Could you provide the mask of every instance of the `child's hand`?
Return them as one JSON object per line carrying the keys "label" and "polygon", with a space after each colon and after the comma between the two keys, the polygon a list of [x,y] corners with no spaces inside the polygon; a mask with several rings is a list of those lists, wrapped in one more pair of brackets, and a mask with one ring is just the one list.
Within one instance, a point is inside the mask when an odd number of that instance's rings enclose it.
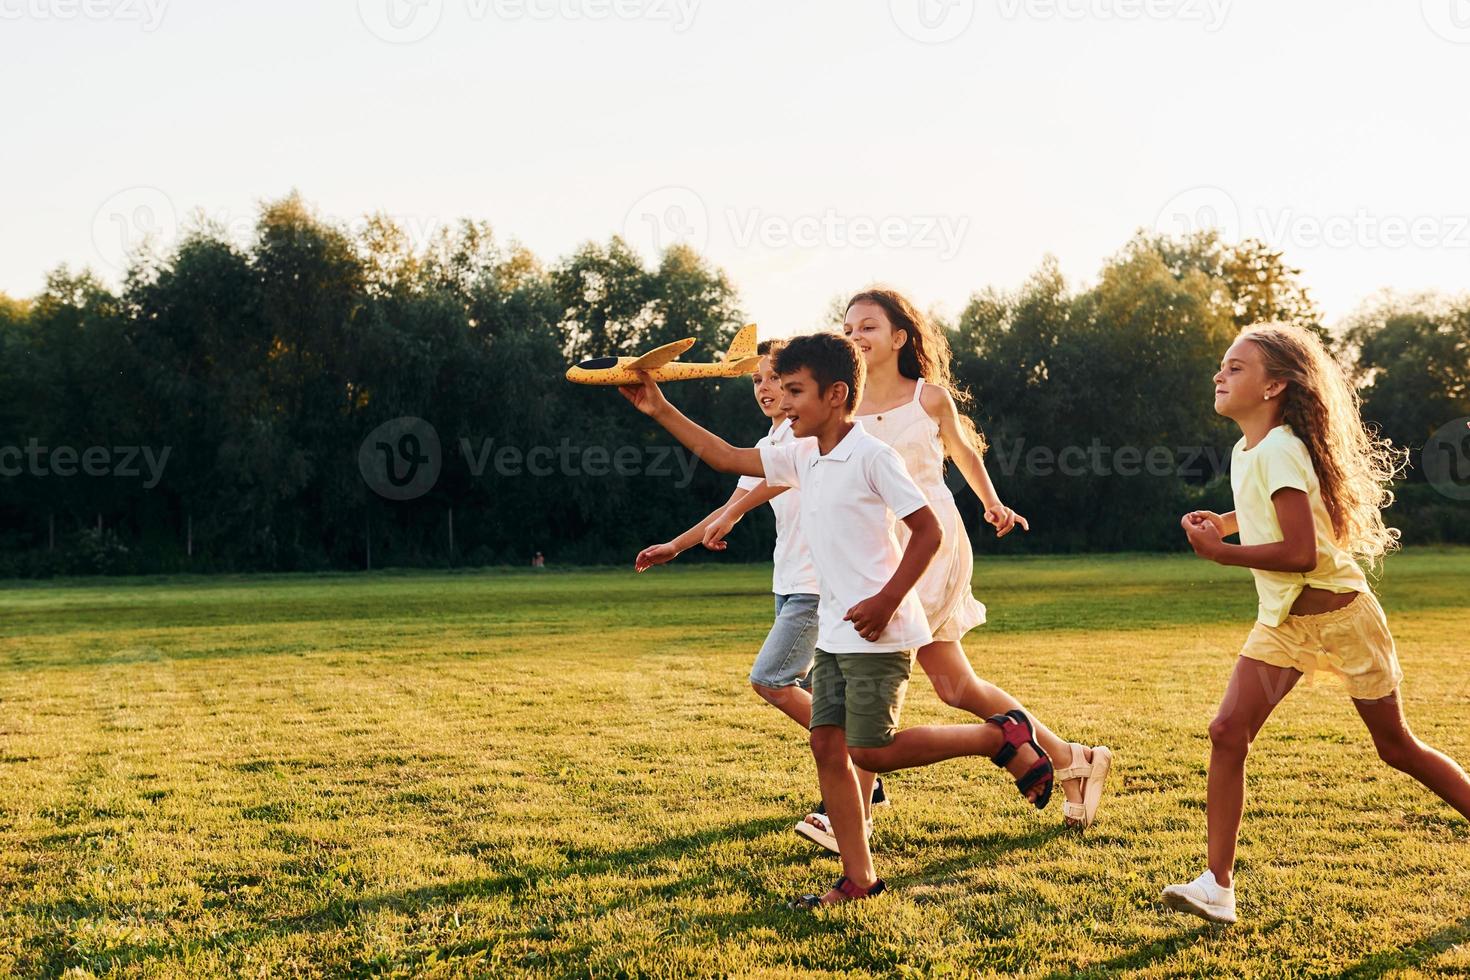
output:
{"label": "child's hand", "polygon": [[640,573],[653,566],[666,563],[676,558],[679,553],[672,543],[664,543],[650,546],[639,553],[635,561],[635,571]]}
{"label": "child's hand", "polygon": [[1201,516],[1190,514],[1182,518],[1182,524],[1191,545],[1198,556],[1214,561],[1223,543],[1221,533],[1216,524]]}
{"label": "child's hand", "polygon": [[655,417],[670,405],[657,385],[646,372],[640,370],[637,374],[642,384],[619,386],[619,391],[641,412],[651,417]]}
{"label": "child's hand", "polygon": [[732,519],[723,513],[717,519],[707,526],[702,542],[704,547],[709,550],[716,551],[726,550],[727,544],[724,539],[739,520],[738,516]]}
{"label": "child's hand", "polygon": [[851,621],[859,635],[870,642],[878,640],[897,610],[899,602],[880,593],[865,600],[850,608],[844,617],[844,621]]}
{"label": "child's hand", "polygon": [[1222,537],[1227,533],[1223,517],[1215,512],[1204,510],[1191,512],[1185,516],[1184,521],[1191,523],[1196,523],[1200,521],[1206,521],[1213,525]]}
{"label": "child's hand", "polygon": [[1022,529],[1029,532],[1029,521],[998,501],[993,505],[985,510],[984,519],[996,528],[997,537],[1003,537],[1019,525]]}

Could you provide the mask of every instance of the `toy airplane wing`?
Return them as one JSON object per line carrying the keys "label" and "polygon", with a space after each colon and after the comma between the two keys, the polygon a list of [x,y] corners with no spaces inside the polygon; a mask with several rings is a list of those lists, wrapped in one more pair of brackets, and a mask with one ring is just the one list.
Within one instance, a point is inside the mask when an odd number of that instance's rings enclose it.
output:
{"label": "toy airplane wing", "polygon": [[641,356],[626,365],[629,370],[640,370],[651,371],[672,361],[693,346],[695,342],[693,338],[686,339],[662,346]]}
{"label": "toy airplane wing", "polygon": [[640,383],[636,372],[645,371],[656,382],[705,378],[730,378],[753,373],[759,364],[756,324],[747,324],[738,332],[727,349],[716,362],[682,362],[676,359],[694,345],[694,338],[689,338],[659,347],[638,357],[602,357],[583,361],[566,372],[567,379],[575,383],[593,385],[623,385]]}

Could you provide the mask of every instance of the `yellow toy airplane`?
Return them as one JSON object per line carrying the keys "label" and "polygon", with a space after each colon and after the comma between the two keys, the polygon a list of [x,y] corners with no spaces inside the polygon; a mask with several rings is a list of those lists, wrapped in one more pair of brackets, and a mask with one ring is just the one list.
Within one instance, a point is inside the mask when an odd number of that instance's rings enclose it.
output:
{"label": "yellow toy airplane", "polygon": [[638,357],[605,357],[586,360],[567,370],[566,378],[575,383],[590,385],[618,385],[639,384],[636,371],[646,371],[655,382],[721,377],[730,378],[753,373],[758,364],[756,324],[747,324],[737,333],[727,350],[716,363],[679,362],[675,359],[694,345],[695,339],[689,338],[659,347]]}

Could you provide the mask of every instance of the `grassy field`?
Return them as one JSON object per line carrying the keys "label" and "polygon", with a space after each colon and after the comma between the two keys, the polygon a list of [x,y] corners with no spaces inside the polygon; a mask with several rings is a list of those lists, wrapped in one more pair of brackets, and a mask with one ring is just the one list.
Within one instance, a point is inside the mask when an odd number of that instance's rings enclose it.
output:
{"label": "grassy field", "polygon": [[[1470,976],[1470,832],[1451,810],[1378,762],[1349,704],[1330,678],[1292,694],[1253,753],[1239,876],[1242,925],[1223,931],[1161,909],[1157,890],[1202,868],[1207,723],[1255,608],[1248,575],[1185,557],[981,559],[976,584],[992,618],[965,643],[979,672],[1010,689],[1065,736],[1113,745],[1120,759],[1098,823],[1085,838],[1060,832],[1060,804],[1037,815],[989,763],[958,762],[894,776],[873,843],[888,897],[808,916],[784,910],[783,899],[833,880],[838,864],[789,831],[816,796],[804,734],[750,693],[744,674],[770,620],[767,569],[706,566],[655,570],[185,579],[0,585],[0,971],[22,976],[736,975],[1317,976]],[[1470,550],[1413,552],[1390,560],[1381,587],[1406,672],[1405,705],[1420,735],[1470,762]],[[964,721],[916,679],[905,722]]]}

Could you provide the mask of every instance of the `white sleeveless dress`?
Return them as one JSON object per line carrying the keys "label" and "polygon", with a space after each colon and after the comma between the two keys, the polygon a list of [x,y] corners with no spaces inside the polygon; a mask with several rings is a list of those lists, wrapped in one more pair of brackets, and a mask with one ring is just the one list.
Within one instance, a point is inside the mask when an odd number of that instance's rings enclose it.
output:
{"label": "white sleeveless dress", "polygon": [[[911,402],[881,413],[857,416],[866,430],[894,448],[902,456],[911,477],[923,492],[944,533],[944,542],[916,586],[935,641],[959,641],[967,631],[986,622],[986,608],[972,593],[973,556],[967,533],[952,493],[944,481],[944,453],[939,423],[925,411],[920,399],[925,381],[918,379]],[[896,528],[901,544],[906,546],[909,536],[908,527],[899,521]]]}

